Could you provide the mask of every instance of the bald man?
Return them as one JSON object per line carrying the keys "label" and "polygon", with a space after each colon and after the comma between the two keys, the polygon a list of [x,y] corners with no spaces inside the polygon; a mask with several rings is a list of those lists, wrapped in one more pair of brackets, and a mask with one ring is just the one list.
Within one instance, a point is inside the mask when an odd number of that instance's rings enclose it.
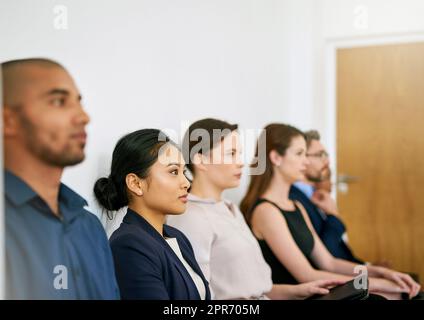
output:
{"label": "bald man", "polygon": [[72,78],[66,70],[59,63],[45,59],[26,59],[10,61],[1,64],[3,87],[3,120],[5,179],[6,253],[6,297],[10,299],[114,299],[119,298],[110,248],[104,230],[97,217],[83,208],[88,205],[84,199],[61,182],[63,171],[67,166],[75,165],[83,161],[85,156],[86,133],[85,128],[90,119],[81,105],[81,96]]}

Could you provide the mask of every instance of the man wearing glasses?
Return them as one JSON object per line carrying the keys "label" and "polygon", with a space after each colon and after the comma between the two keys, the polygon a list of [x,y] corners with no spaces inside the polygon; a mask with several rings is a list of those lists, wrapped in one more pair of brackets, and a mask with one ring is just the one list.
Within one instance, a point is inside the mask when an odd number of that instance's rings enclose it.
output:
{"label": "man wearing glasses", "polygon": [[[306,155],[309,161],[305,173],[305,179],[294,184],[290,191],[290,198],[300,202],[305,208],[313,224],[315,229],[323,242],[332,255],[338,258],[347,260],[361,264],[364,262],[355,257],[347,244],[346,229],[343,223],[338,216],[338,209],[335,201],[331,197],[331,188],[329,162],[328,154],[320,141],[320,136],[318,132],[314,130],[305,132],[307,147],[307,151]],[[318,190],[317,186],[321,187]]]}

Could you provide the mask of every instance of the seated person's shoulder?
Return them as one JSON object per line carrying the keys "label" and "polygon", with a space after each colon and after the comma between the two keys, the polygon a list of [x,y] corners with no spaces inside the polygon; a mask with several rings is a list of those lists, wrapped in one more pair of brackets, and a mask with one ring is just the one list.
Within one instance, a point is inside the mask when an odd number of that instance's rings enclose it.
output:
{"label": "seated person's shoulder", "polygon": [[273,204],[269,202],[265,201],[264,201],[260,203],[253,209],[252,214],[252,218],[258,219],[262,219],[270,216],[281,215],[281,213],[279,209]]}
{"label": "seated person's shoulder", "polygon": [[100,220],[96,215],[87,209],[85,208],[82,209],[84,213],[82,217],[82,218],[84,222],[85,223],[97,229],[98,228],[104,229]]}
{"label": "seated person's shoulder", "polygon": [[101,223],[99,218],[87,208],[88,205],[85,199],[79,194],[66,185],[62,183],[60,193],[61,191],[63,201],[65,202],[65,206],[70,210],[79,210],[82,214],[78,217],[83,224],[87,225],[92,228],[101,229],[104,233],[104,229]]}
{"label": "seated person's shoulder", "polygon": [[194,203],[189,203],[186,210],[183,214],[175,215],[169,215],[167,218],[167,224],[174,227],[178,229],[180,228],[184,229],[189,228],[202,228],[211,224],[212,220],[210,216],[210,212],[202,205]]}
{"label": "seated person's shoulder", "polygon": [[187,205],[186,211],[182,215],[178,215],[178,216],[202,219],[205,219],[209,212],[206,207],[205,204],[201,203],[193,202],[189,202]]}
{"label": "seated person's shoulder", "polygon": [[280,209],[275,204],[265,201],[258,204],[252,213],[252,224],[265,226],[270,227],[274,227],[281,224],[281,223],[286,224],[286,220]]}
{"label": "seated person's shoulder", "polygon": [[165,257],[165,250],[151,234],[140,228],[130,225],[122,224],[118,229],[114,231],[109,240],[111,249],[115,257],[121,256],[126,259],[130,256],[135,257],[146,257],[151,260],[156,261],[163,260]]}
{"label": "seated person's shoulder", "polygon": [[111,246],[122,245],[128,245],[132,244],[141,245],[147,244],[150,245],[154,245],[156,241],[153,236],[143,229],[136,226],[130,224],[122,223],[119,228],[114,231],[111,236],[110,239]]}
{"label": "seated person's shoulder", "polygon": [[287,226],[285,219],[280,210],[274,204],[264,201],[257,205],[254,209],[252,213],[251,222],[251,226],[252,230],[256,237],[260,239],[264,239],[265,235],[270,233],[270,231],[274,231],[278,230],[281,231],[281,226]]}

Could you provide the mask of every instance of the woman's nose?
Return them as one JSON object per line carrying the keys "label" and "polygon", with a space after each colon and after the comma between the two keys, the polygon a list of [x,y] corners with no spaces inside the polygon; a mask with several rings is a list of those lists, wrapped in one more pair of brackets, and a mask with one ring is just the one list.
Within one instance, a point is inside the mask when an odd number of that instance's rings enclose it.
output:
{"label": "woman's nose", "polygon": [[184,176],[183,178],[184,180],[182,185],[183,189],[189,190],[188,189],[190,188],[191,184],[189,180],[188,181],[187,177]]}

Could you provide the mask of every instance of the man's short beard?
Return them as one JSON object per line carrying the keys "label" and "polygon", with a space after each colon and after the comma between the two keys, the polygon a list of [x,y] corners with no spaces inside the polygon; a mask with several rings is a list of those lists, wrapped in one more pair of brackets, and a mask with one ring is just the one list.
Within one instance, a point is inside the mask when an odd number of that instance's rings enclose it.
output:
{"label": "man's short beard", "polygon": [[324,176],[322,173],[319,177],[313,176],[306,174],[305,177],[306,177],[308,181],[315,183],[319,183],[325,180],[324,177]]}
{"label": "man's short beard", "polygon": [[84,154],[76,156],[74,155],[63,153],[59,155],[52,152],[47,148],[40,147],[37,153],[37,150],[36,153],[40,159],[41,159],[46,163],[52,166],[63,168],[67,167],[68,166],[72,166],[80,163],[84,160],[85,156]]}
{"label": "man's short beard", "polygon": [[[85,156],[84,151],[80,154],[76,155],[66,151],[70,150],[66,148],[60,153],[52,151],[47,145],[40,144],[37,138],[37,131],[33,124],[25,117],[21,116],[22,123],[28,140],[26,142],[27,147],[37,158],[41,160],[45,163],[54,167],[64,168],[68,166],[72,166],[80,163],[84,160]],[[80,147],[84,150],[85,144]]]}

